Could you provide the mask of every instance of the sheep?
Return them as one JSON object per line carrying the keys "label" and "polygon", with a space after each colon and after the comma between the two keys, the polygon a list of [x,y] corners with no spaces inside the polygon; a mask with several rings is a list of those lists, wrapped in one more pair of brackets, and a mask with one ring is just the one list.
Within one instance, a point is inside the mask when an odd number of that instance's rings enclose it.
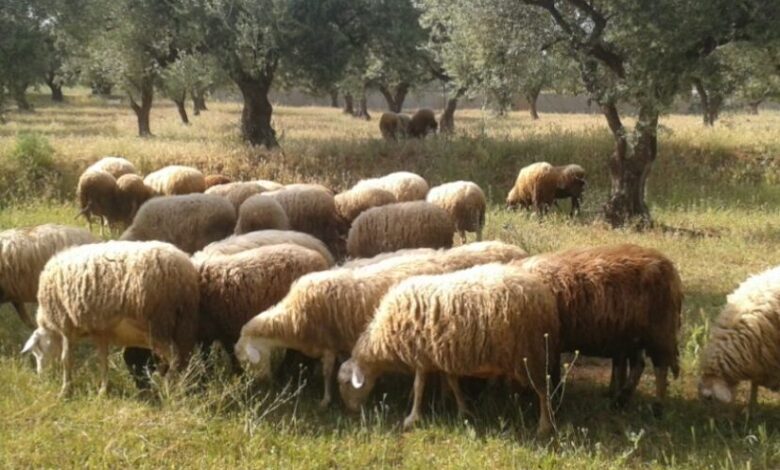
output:
{"label": "sheep", "polygon": [[388,372],[402,372],[415,374],[413,408],[402,424],[408,429],[418,420],[427,374],[434,372],[443,372],[454,394],[461,414],[468,412],[457,381],[459,376],[490,377],[506,375],[533,388],[538,397],[540,416],[537,433],[544,436],[553,430],[549,373],[559,367],[559,324],[555,298],[550,288],[538,277],[519,268],[498,264],[489,264],[451,273],[413,277],[396,285],[384,296],[372,320],[358,340],[352,351],[352,357],[339,368],[338,379],[341,396],[350,411],[358,411],[373,388],[377,378]]}
{"label": "sheep", "polygon": [[417,111],[411,118],[408,125],[408,134],[414,138],[425,138],[429,132],[434,134],[437,132],[438,126],[434,112],[429,109],[424,108]]}
{"label": "sheep", "polygon": [[120,177],[116,180],[117,190],[117,204],[119,208],[120,222],[126,227],[130,225],[138,210],[143,204],[153,196],[152,190],[144,184],[143,180],[140,176],[133,174],[127,174]]}
{"label": "sheep", "polygon": [[402,171],[392,173],[379,178],[368,179],[359,181],[352,189],[355,190],[364,189],[368,187],[382,189],[388,191],[393,194],[397,202],[405,202],[417,200],[424,200],[429,189],[429,186],[425,179],[414,173]]}
{"label": "sheep", "polygon": [[396,140],[400,137],[406,136],[408,132],[410,120],[409,116],[400,113],[386,112],[381,115],[379,122],[379,129],[384,139],[389,140]]}
{"label": "sheep", "polygon": [[378,263],[382,261],[400,256],[413,255],[430,255],[444,251],[430,248],[414,248],[412,249],[403,249],[391,252],[382,253],[370,258],[358,258],[349,260],[341,264],[340,267],[353,269],[367,266]]}
{"label": "sheep", "polygon": [[[612,358],[613,366],[610,388],[613,398],[618,405],[625,405],[637,386],[644,368],[643,351],[647,352],[655,368],[657,403],[655,407],[660,414],[660,402],[665,398],[669,368],[677,378],[679,372],[678,336],[681,320],[681,308],[683,296],[681,279],[672,261],[656,250],[629,244],[575,249],[535,256],[519,263],[526,269],[541,276],[552,288],[557,299],[561,325],[562,351],[578,351],[584,355]],[[631,362],[631,374],[626,382],[626,360]]]}
{"label": "sheep", "polygon": [[268,191],[268,189],[259,184],[252,182],[234,182],[215,186],[206,190],[204,194],[211,194],[221,196],[227,198],[234,206],[237,211],[246,199],[252,196]]}
{"label": "sheep", "polygon": [[759,385],[774,390],[780,389],[780,267],[776,267],[749,278],[727,297],[727,303],[713,326],[710,338],[701,355],[700,368],[699,396],[703,399],[714,398],[721,402],[732,403],[736,386],[743,380],[750,380],[751,386],[748,407],[748,417],[756,405]]}
{"label": "sheep", "polygon": [[87,170],[94,170],[105,171],[107,172],[117,179],[126,174],[138,174],[136,167],[129,161],[120,157],[107,156],[102,158],[87,168]]}
{"label": "sheep", "polygon": [[335,196],[336,209],[342,218],[351,224],[354,219],[363,212],[368,209],[397,202],[395,196],[387,190],[376,188],[365,187],[361,188],[356,188],[342,192]]}
{"label": "sheep", "polygon": [[274,181],[261,179],[256,180],[252,181],[266,188],[268,191],[272,191],[284,188],[284,185]]}
{"label": "sheep", "polygon": [[336,193],[333,189],[321,184],[315,183],[295,183],[291,184],[285,185],[278,189],[316,190],[323,191],[334,197]]}
{"label": "sheep", "polygon": [[288,216],[290,227],[294,230],[310,234],[323,241],[336,256],[340,258],[344,251],[341,242],[341,236],[346,230],[346,222],[337,214],[334,198],[324,187],[305,185],[292,185],[280,190],[272,191],[264,194],[278,202]]}
{"label": "sheep", "polygon": [[175,370],[187,363],[195,343],[197,331],[197,311],[199,299],[198,274],[190,260],[184,253],[167,243],[111,241],[103,244],[83,245],[58,253],[47,263],[41,275],[37,297],[39,305],[37,316],[38,327],[25,344],[23,352],[32,352],[36,359],[39,372],[54,358],[61,357],[64,368],[61,396],[68,394],[71,382],[74,343],[81,338],[89,338],[97,346],[101,380],[100,393],[104,395],[108,386],[108,345],[149,348]]}
{"label": "sheep", "polygon": [[484,193],[478,185],[469,181],[456,181],[431,188],[427,194],[426,201],[434,204],[447,211],[452,218],[456,229],[459,233],[462,243],[466,243],[466,232],[475,232],[477,241],[482,241],[482,232],[485,222],[485,216],[487,203]]}
{"label": "sheep", "polygon": [[145,203],[138,211],[131,225],[119,239],[129,241],[138,241],[157,240],[171,243],[180,249],[191,254],[201,249],[210,243],[224,238],[233,233],[236,221],[236,214],[232,204],[224,198],[219,196],[200,194],[191,194],[179,196],[162,196],[154,198]]}
{"label": "sheep", "polygon": [[36,328],[34,320],[27,311],[24,304],[35,302],[38,288],[40,274],[48,260],[58,252],[68,247],[97,242],[96,238],[85,229],[51,224],[39,225],[39,226],[7,230],[0,232],[0,305],[8,301],[14,306],[21,321],[30,328]]}
{"label": "sheep", "polygon": [[196,265],[199,273],[201,297],[199,327],[199,340],[205,347],[218,340],[231,354],[243,325],[259,312],[265,310],[280,301],[287,293],[294,280],[308,273],[328,269],[329,263],[319,252],[291,244],[280,244],[257,248],[230,255],[209,257]]}
{"label": "sheep", "polygon": [[80,175],[77,185],[77,195],[80,210],[79,215],[85,216],[91,229],[92,223],[92,217],[97,216],[100,220],[100,229],[102,234],[106,222],[110,223],[119,218],[118,196],[117,193],[118,189],[116,180],[108,171],[89,169]]}
{"label": "sheep", "polygon": [[540,216],[545,213],[551,205],[556,204],[556,199],[571,198],[571,210],[570,215],[574,216],[580,209],[580,201],[586,185],[584,168],[575,164],[560,166],[553,166],[546,162],[537,162],[521,169],[514,185],[507,196],[506,203],[508,208],[513,208],[518,205],[525,209],[534,208]]}
{"label": "sheep", "polygon": [[323,242],[313,236],[301,232],[278,230],[263,230],[239,235],[234,235],[208,245],[193,255],[193,260],[197,263],[208,257],[234,254],[244,251],[270,245],[293,244],[318,252],[327,262],[329,267],[335,264],[333,256]]}
{"label": "sheep", "polygon": [[366,325],[370,322],[376,308],[384,294],[394,285],[404,279],[416,275],[449,272],[481,264],[518,260],[528,256],[522,249],[499,242],[482,242],[463,246],[442,252],[405,254],[396,256],[359,268],[342,268],[304,276],[293,284],[288,295],[277,305],[253,318],[242,328],[241,337],[235,347],[236,355],[242,363],[249,364],[261,377],[270,374],[270,358],[273,348],[288,348],[297,350],[310,357],[321,359],[323,365],[324,395],[320,405],[324,407],[330,403],[333,374],[337,354],[349,354]]}
{"label": "sheep", "polygon": [[241,205],[238,212],[238,219],[235,229],[235,234],[239,235],[250,232],[269,229],[286,230],[290,228],[289,220],[284,210],[278,202],[272,198],[264,195],[257,194],[246,199]]}
{"label": "sheep", "polygon": [[208,189],[218,185],[227,184],[233,182],[230,178],[224,175],[220,174],[211,174],[204,177],[206,189]]}
{"label": "sheep", "polygon": [[370,257],[383,252],[394,251],[405,248],[448,248],[452,246],[455,227],[448,213],[436,205],[422,201],[391,204],[369,209],[355,219],[349,231],[347,242],[347,252],[350,257]]}
{"label": "sheep", "polygon": [[192,193],[203,193],[206,189],[206,183],[204,175],[198,170],[194,168],[185,166],[167,166],[146,176],[144,183],[152,189],[156,194],[169,196],[176,195],[184,195]]}

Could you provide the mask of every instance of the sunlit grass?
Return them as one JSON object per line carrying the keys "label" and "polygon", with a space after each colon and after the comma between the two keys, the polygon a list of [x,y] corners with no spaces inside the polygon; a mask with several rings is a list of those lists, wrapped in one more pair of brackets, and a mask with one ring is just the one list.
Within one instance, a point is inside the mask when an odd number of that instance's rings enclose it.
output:
{"label": "sunlit grass", "polygon": [[[777,468],[780,464],[780,411],[776,394],[762,390],[758,415],[747,425],[737,407],[709,408],[696,399],[696,357],[707,330],[731,290],[747,276],[780,263],[780,139],[780,112],[764,112],[759,116],[726,113],[713,129],[704,129],[698,116],[664,116],[659,156],[652,173],[647,197],[658,227],[644,232],[610,230],[597,217],[609,189],[605,160],[611,151],[611,141],[600,115],[546,114],[536,123],[520,112],[499,119],[477,110],[458,111],[456,137],[389,143],[379,140],[377,109],[371,122],[354,119],[330,108],[276,108],[274,121],[282,148],[273,152],[245,147],[238,139],[239,104],[215,102],[189,126],[180,125],[175,108],[160,99],[152,114],[153,139],[137,139],[134,119],[127,106],[79,95],[56,107],[38,96],[34,114],[7,113],[8,124],[0,126],[0,165],[15,146],[17,133],[33,131],[46,138],[54,149],[57,174],[52,177],[69,189],[82,169],[101,156],[111,154],[130,158],[144,173],[170,163],[192,164],[207,172],[222,172],[237,178],[264,177],[284,181],[317,181],[341,189],[361,178],[401,169],[420,172],[434,184],[455,179],[473,179],[485,189],[492,201],[485,237],[516,243],[532,253],[571,247],[630,242],[660,249],[678,264],[685,287],[682,340],[683,377],[673,383],[663,419],[652,414],[653,379],[646,373],[636,400],[624,411],[612,410],[604,396],[608,371],[602,362],[583,361],[576,366],[558,417],[559,438],[553,443],[534,439],[535,413],[532,398],[498,386],[472,395],[476,419],[457,419],[452,404],[427,407],[423,424],[413,432],[401,434],[396,427],[406,410],[409,381],[384,385],[363,416],[348,416],[337,406],[322,412],[316,406],[321,384],[318,374],[289,373],[293,383],[255,384],[221,373],[203,385],[160,392],[156,400],[137,395],[117,353],[112,356],[110,396],[98,399],[94,355],[90,347],[80,349],[74,398],[57,401],[58,374],[36,377],[28,359],[17,354],[28,333],[7,305],[0,310],[0,457],[4,467],[294,467],[617,468],[674,466],[684,468]],[[520,166],[542,159],[557,163],[576,162],[588,169],[589,183],[582,217],[572,220],[563,215],[568,207],[542,221],[525,213],[504,211],[502,202]],[[24,193],[0,202],[0,229],[51,222],[77,224],[72,188],[60,197]]]}

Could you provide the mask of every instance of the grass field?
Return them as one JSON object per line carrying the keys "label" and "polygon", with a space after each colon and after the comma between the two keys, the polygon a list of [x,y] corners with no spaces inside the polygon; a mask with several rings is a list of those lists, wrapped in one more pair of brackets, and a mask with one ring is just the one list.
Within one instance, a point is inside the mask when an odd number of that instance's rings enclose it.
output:
{"label": "grass field", "polygon": [[[499,120],[477,110],[457,112],[457,136],[391,144],[380,141],[376,121],[359,121],[328,108],[276,108],[275,123],[283,149],[273,152],[245,148],[237,139],[238,104],[209,102],[210,110],[182,127],[173,106],[158,102],[152,114],[153,139],[135,138],[134,118],[126,107],[75,95],[64,105],[50,105],[44,97],[35,98],[36,113],[9,113],[0,130],[0,229],[47,222],[74,223],[73,193],[78,172],[100,156],[111,154],[128,157],[146,172],[170,163],[184,163],[239,178],[260,177],[283,181],[318,181],[341,190],[361,178],[402,169],[419,172],[433,184],[456,179],[474,180],[487,191],[492,202],[485,238],[513,242],[533,253],[576,246],[631,242],[660,249],[678,264],[685,286],[682,378],[673,382],[663,418],[652,414],[653,379],[647,372],[636,398],[625,410],[611,410],[605,396],[608,372],[601,361],[577,360],[557,416],[559,435],[552,441],[536,439],[533,398],[497,387],[472,395],[476,418],[459,420],[452,405],[433,402],[419,428],[402,434],[397,425],[407,410],[408,382],[384,384],[362,416],[348,416],[336,405],[323,412],[316,407],[321,384],[310,371],[288,373],[291,380],[259,385],[221,373],[204,385],[161,383],[153,397],[137,395],[117,353],[112,356],[111,389],[107,397],[98,398],[94,354],[90,347],[80,349],[74,397],[58,401],[59,375],[35,376],[31,361],[18,353],[28,333],[7,306],[0,311],[0,461],[3,467],[203,467],[362,468],[366,467],[457,468],[776,468],[780,467],[780,411],[775,394],[762,390],[757,416],[746,423],[740,406],[716,407],[700,403],[696,396],[696,356],[727,293],[748,276],[780,262],[780,112],[765,112],[761,115],[726,114],[713,129],[703,129],[698,116],[670,116],[663,119],[659,155],[647,194],[658,227],[641,233],[608,229],[597,217],[608,190],[605,159],[612,147],[601,116],[544,114],[538,123],[518,113]],[[555,163],[578,162],[590,173],[583,216],[573,221],[559,213],[545,220],[503,210],[503,200],[519,168],[541,158]],[[51,158],[28,159],[24,133],[35,133],[51,147]]]}

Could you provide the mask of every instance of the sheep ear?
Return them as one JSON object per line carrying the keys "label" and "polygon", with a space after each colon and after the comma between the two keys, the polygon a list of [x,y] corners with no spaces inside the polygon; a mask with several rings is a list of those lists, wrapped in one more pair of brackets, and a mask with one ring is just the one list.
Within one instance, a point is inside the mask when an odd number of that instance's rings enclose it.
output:
{"label": "sheep ear", "polygon": [[251,345],[246,345],[245,350],[248,360],[253,364],[257,364],[260,360],[261,356],[259,351]]}
{"label": "sheep ear", "polygon": [[732,401],[733,397],[731,390],[723,383],[718,381],[713,384],[712,390],[714,395],[717,400],[723,403],[729,403]]}
{"label": "sheep ear", "polygon": [[24,354],[30,352],[31,352],[38,342],[40,338],[40,332],[36,329],[31,335],[25,344],[20,354]]}
{"label": "sheep ear", "polygon": [[354,388],[358,389],[362,388],[365,382],[365,378],[362,372],[359,367],[355,365],[352,370],[351,383]]}

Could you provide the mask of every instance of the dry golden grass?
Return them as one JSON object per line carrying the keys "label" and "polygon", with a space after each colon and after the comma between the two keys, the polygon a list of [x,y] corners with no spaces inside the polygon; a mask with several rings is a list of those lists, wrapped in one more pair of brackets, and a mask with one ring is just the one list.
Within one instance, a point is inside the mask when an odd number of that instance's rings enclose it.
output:
{"label": "dry golden grass", "polygon": [[[491,390],[475,396],[476,419],[465,423],[455,418],[451,407],[437,405],[421,428],[401,436],[394,427],[406,409],[407,384],[387,388],[363,417],[347,417],[336,407],[322,413],[315,407],[320,385],[317,376],[304,375],[315,384],[295,394],[222,376],[193,393],[162,389],[159,402],[147,402],[136,397],[118,356],[113,356],[111,395],[98,401],[92,355],[82,354],[75,398],[66,402],[56,401],[57,376],[35,377],[29,364],[17,354],[27,332],[5,307],[0,318],[0,453],[8,467],[104,466],[445,467],[538,467],[547,468],[706,467],[777,468],[780,464],[780,414],[776,394],[763,390],[758,415],[749,425],[738,415],[739,407],[707,408],[695,398],[696,357],[714,318],[731,290],[748,275],[780,263],[780,112],[765,112],[759,116],[727,113],[713,129],[704,129],[698,116],[666,116],[662,121],[659,158],[653,170],[647,196],[659,228],[640,233],[608,229],[597,217],[609,187],[604,161],[612,146],[601,115],[546,114],[536,123],[520,112],[499,120],[477,110],[458,111],[456,137],[389,143],[379,140],[378,110],[370,122],[356,120],[330,108],[277,108],[274,120],[283,148],[273,152],[245,147],[237,138],[238,104],[214,102],[187,127],[180,125],[174,107],[158,102],[152,114],[153,139],[137,139],[133,117],[126,107],[75,96],[65,105],[52,106],[39,97],[35,114],[8,114],[9,122],[0,127],[0,165],[6,164],[21,132],[34,132],[46,138],[54,149],[54,180],[63,190],[44,197],[26,190],[0,201],[0,229],[51,221],[73,223],[72,185],[80,169],[105,154],[122,155],[147,172],[170,163],[192,164],[208,172],[223,172],[237,178],[263,177],[285,181],[316,181],[341,189],[361,178],[401,169],[419,172],[433,183],[468,178],[482,185],[492,201],[485,236],[518,244],[532,253],[577,246],[630,242],[658,248],[678,264],[686,288],[682,342],[684,377],[672,384],[665,418],[656,420],[650,411],[653,389],[651,373],[643,379],[638,398],[624,411],[610,410],[604,395],[607,370],[599,363],[577,366],[558,417],[561,433],[553,444],[532,439],[535,418],[524,395],[507,399],[505,389]],[[505,212],[502,202],[520,166],[541,159],[556,163],[578,162],[590,172],[583,216],[573,221],[558,213],[542,221],[522,213]]]}

